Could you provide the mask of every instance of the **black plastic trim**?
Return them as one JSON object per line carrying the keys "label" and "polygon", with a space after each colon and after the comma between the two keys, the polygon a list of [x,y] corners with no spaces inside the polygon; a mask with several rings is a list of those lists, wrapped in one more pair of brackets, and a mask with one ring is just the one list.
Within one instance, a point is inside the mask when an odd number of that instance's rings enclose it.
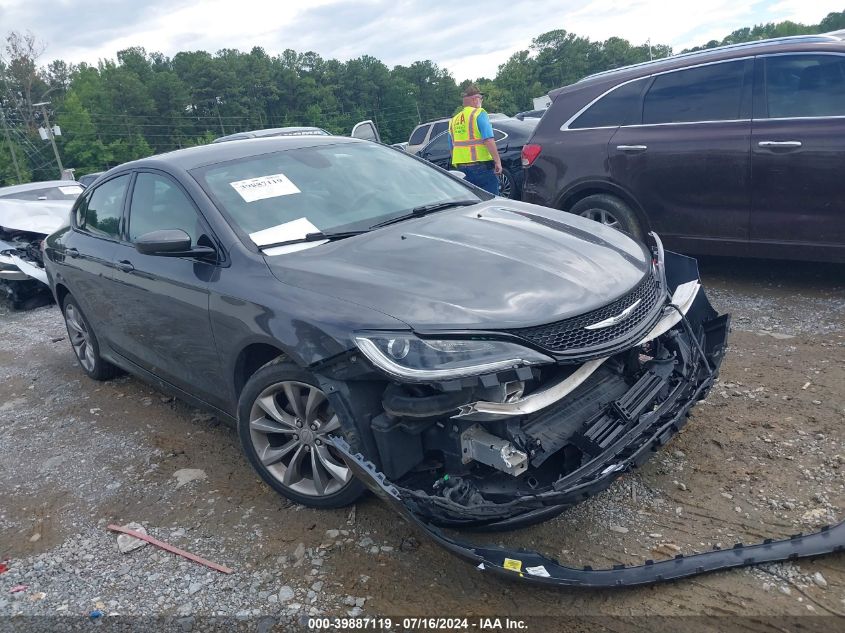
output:
{"label": "black plastic trim", "polygon": [[360,454],[353,454],[348,444],[341,438],[334,437],[330,440],[357,477],[408,521],[445,549],[475,565],[479,570],[492,572],[514,580],[546,585],[600,588],[636,586],[670,581],[715,571],[766,563],[804,558],[845,551],[845,522],[823,527],[820,531],[808,535],[798,534],[782,540],[767,539],[760,543],[749,545],[738,543],[729,549],[721,549],[685,556],[680,554],[671,559],[657,561],[647,560],[641,565],[616,565],[611,568],[601,569],[569,567],[539,553],[523,549],[513,549],[492,545],[477,545],[451,538],[436,526],[422,520],[408,508],[397,487],[393,486],[375,466]]}

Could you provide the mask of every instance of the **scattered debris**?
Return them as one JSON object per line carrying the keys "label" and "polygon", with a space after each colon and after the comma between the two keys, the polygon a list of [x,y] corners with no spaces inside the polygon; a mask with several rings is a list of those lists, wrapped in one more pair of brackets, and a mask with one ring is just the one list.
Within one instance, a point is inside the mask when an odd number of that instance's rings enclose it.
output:
{"label": "scattered debris", "polygon": [[177,481],[177,489],[193,481],[199,480],[203,480],[207,478],[205,471],[201,469],[181,469],[174,472],[173,476]]}
{"label": "scattered debris", "polygon": [[419,548],[420,544],[418,540],[412,536],[407,537],[403,537],[401,541],[399,549],[405,552],[411,552],[415,551]]}
{"label": "scattered debris", "polygon": [[609,526],[609,528],[611,531],[622,534],[627,534],[629,531],[629,529],[624,527],[613,525]]}
{"label": "scattered debris", "polygon": [[9,592],[13,594],[25,591],[28,589],[28,585],[24,584],[20,584],[10,588]]}
{"label": "scattered debris", "polygon": [[36,532],[29,539],[30,542],[34,543],[40,540],[41,538],[41,534]]}
{"label": "scattered debris", "polygon": [[107,526],[109,530],[128,534],[136,538],[144,540],[165,550],[176,554],[222,573],[231,574],[234,570],[207,560],[154,538],[148,535],[116,525],[112,524]]}
{"label": "scattered debris", "polygon": [[[131,552],[146,546],[147,542],[129,535],[130,534],[119,534],[117,538],[117,545],[120,552],[124,554]],[[131,522],[121,527],[143,534],[147,534],[146,529],[141,525],[135,522]]]}
{"label": "scattered debris", "polygon": [[794,338],[794,335],[764,330],[760,330],[756,332],[758,336],[768,336],[774,338],[778,340],[786,340]]}
{"label": "scattered debris", "polygon": [[824,508],[816,508],[807,511],[802,515],[801,520],[803,523],[811,525],[819,525],[826,524],[829,512]]}
{"label": "scattered debris", "polygon": [[806,390],[811,384],[810,380],[809,382],[808,380],[801,388],[802,390]]}

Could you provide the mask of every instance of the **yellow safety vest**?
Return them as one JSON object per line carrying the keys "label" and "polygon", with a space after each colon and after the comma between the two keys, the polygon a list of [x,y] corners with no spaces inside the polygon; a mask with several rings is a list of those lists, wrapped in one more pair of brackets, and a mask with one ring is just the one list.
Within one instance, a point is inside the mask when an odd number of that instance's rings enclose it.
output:
{"label": "yellow safety vest", "polygon": [[482,113],[486,113],[485,109],[466,106],[449,121],[449,132],[452,142],[452,164],[456,166],[468,163],[493,160],[492,155],[485,145],[478,126],[477,117]]}

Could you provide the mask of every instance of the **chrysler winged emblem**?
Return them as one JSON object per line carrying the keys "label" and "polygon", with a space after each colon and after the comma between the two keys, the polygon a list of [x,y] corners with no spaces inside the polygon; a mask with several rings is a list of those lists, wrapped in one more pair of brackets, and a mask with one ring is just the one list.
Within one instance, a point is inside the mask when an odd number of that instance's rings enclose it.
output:
{"label": "chrysler winged emblem", "polygon": [[601,329],[615,325],[626,319],[643,300],[639,299],[617,315],[608,318],[585,327],[584,329],[591,330]]}

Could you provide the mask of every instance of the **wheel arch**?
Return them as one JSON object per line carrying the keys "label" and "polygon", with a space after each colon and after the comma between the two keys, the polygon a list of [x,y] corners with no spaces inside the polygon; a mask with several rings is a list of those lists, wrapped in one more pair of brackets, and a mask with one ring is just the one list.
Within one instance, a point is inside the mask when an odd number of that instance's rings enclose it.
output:
{"label": "wheel arch", "polygon": [[293,360],[289,354],[279,345],[263,341],[248,343],[238,354],[234,363],[233,380],[233,386],[236,403],[240,398],[245,385],[256,372],[264,366],[289,360]]}
{"label": "wheel arch", "polygon": [[65,297],[71,294],[68,288],[64,284],[60,283],[55,283],[54,293],[55,297],[60,310],[61,312]]}
{"label": "wheel arch", "polygon": [[555,206],[564,211],[569,212],[576,203],[592,195],[610,195],[618,198],[632,209],[645,235],[652,230],[651,224],[646,214],[633,195],[625,189],[613,183],[604,181],[591,181],[581,183],[563,192],[557,201]]}

